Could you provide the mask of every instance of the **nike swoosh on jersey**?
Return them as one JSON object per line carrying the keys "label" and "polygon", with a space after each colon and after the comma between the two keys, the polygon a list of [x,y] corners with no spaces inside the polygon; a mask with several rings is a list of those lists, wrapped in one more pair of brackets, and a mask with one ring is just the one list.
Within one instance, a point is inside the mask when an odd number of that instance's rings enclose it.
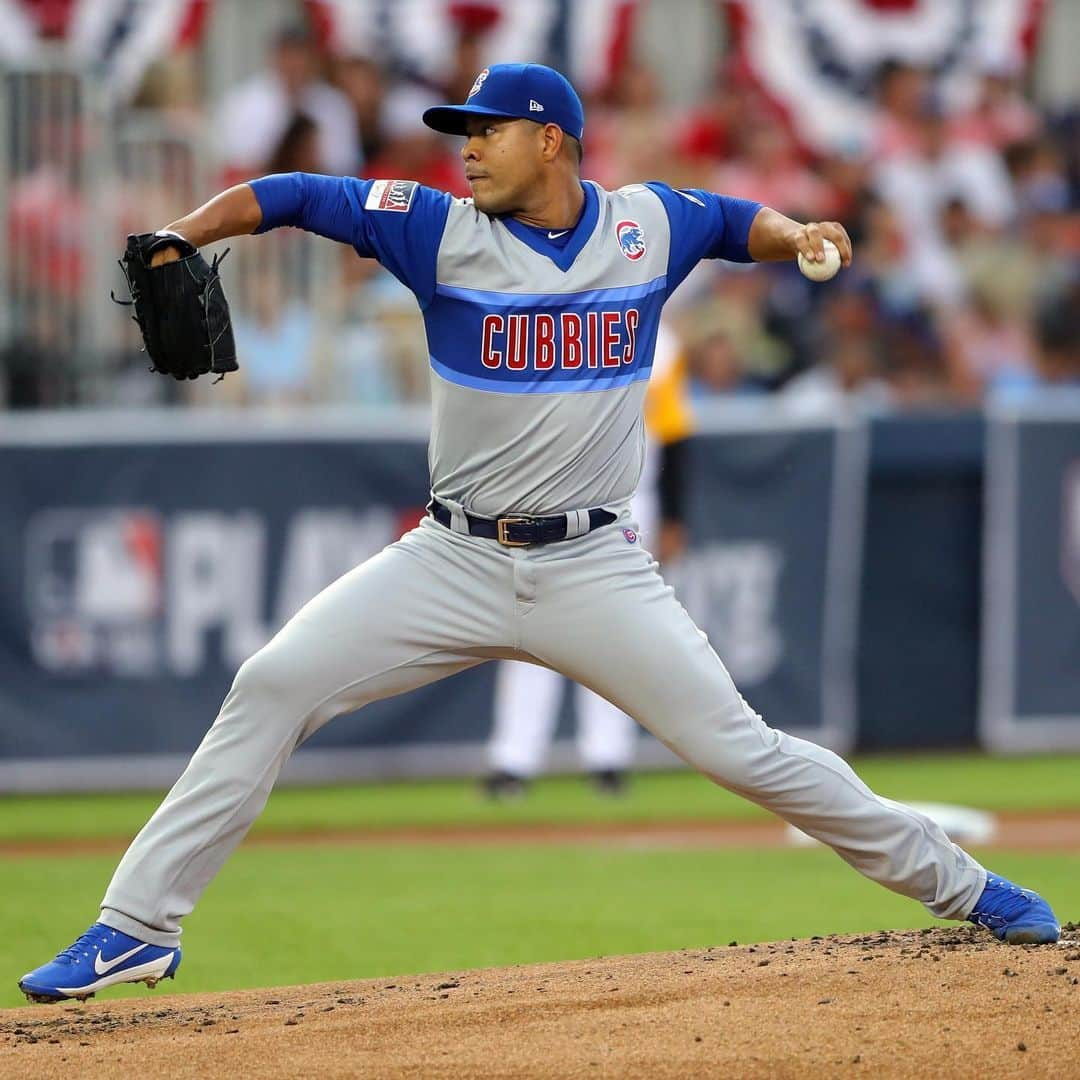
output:
{"label": "nike swoosh on jersey", "polygon": [[100,953],[95,956],[94,963],[94,971],[100,976],[105,975],[118,965],[129,959],[147,947],[147,943],[143,943],[133,949],[110,960],[104,961]]}
{"label": "nike swoosh on jersey", "polygon": [[705,203],[700,199],[680,189],[672,189],[677,194],[697,205],[703,208],[705,207]]}
{"label": "nike swoosh on jersey", "polygon": [[560,232],[550,232],[547,234],[549,239],[556,239],[566,234],[570,230],[564,230]]}

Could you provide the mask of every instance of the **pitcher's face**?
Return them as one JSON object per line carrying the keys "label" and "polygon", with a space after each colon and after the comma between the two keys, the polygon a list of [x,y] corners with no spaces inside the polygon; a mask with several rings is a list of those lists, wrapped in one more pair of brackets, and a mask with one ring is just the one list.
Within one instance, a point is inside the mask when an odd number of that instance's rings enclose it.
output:
{"label": "pitcher's face", "polygon": [[485,213],[495,215],[514,213],[526,204],[528,192],[539,182],[543,164],[544,126],[530,120],[477,117],[468,117],[466,140],[461,152],[464,161],[466,178],[472,191],[475,207]]}

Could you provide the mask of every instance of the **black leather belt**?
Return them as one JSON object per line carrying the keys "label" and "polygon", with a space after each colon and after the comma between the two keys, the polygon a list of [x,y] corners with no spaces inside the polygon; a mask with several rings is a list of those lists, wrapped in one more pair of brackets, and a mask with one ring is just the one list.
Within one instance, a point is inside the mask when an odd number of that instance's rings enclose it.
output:
{"label": "black leather belt", "polygon": [[[495,519],[478,517],[465,512],[470,535],[495,539],[502,545],[512,547],[549,543],[566,539],[568,519],[566,514],[544,517],[514,514]],[[594,508],[588,511],[589,531],[615,521],[616,514],[602,509]],[[451,528],[451,510],[433,497],[427,508],[435,519],[447,528]]]}

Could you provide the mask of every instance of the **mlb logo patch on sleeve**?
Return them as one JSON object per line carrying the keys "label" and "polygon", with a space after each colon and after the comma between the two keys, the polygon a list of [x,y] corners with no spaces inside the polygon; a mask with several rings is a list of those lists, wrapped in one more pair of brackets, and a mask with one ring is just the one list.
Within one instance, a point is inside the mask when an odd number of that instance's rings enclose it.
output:
{"label": "mlb logo patch on sleeve", "polygon": [[373,182],[366,199],[364,209],[375,210],[408,212],[418,186],[418,182],[409,180],[378,180]]}

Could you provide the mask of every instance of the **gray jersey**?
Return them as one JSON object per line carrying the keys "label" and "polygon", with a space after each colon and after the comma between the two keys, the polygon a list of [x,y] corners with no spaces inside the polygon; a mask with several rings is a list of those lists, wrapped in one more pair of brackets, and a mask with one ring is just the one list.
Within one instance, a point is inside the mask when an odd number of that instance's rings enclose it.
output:
{"label": "gray jersey", "polygon": [[251,182],[264,216],[259,231],[288,223],[348,242],[362,255],[377,258],[416,294],[424,314],[432,369],[434,420],[430,453],[432,488],[438,496],[487,517],[513,512],[547,514],[627,501],[636,487],[643,460],[642,398],[651,367],[661,309],[668,296],[701,258],[749,261],[747,236],[760,204],[697,190],[678,190],[659,183],[632,185],[610,193],[592,182],[583,182],[584,205],[576,226],[551,232],[526,226],[512,217],[482,214],[473,204],[406,180],[360,180],[291,174]]}
{"label": "gray jersey", "polygon": [[[597,218],[593,230],[567,271],[512,233],[504,221],[477,212],[469,201],[452,205],[438,254],[436,298],[427,313],[432,364],[433,423],[430,456],[433,491],[487,517],[508,511],[543,514],[621,502],[632,496],[642,469],[644,446],[642,407],[666,285],[670,226],[660,197],[642,185],[610,192],[591,185],[597,197]],[[478,320],[466,307],[476,307],[481,334],[446,340],[446,315],[467,325]],[[444,304],[453,309],[445,314],[431,309]]]}

